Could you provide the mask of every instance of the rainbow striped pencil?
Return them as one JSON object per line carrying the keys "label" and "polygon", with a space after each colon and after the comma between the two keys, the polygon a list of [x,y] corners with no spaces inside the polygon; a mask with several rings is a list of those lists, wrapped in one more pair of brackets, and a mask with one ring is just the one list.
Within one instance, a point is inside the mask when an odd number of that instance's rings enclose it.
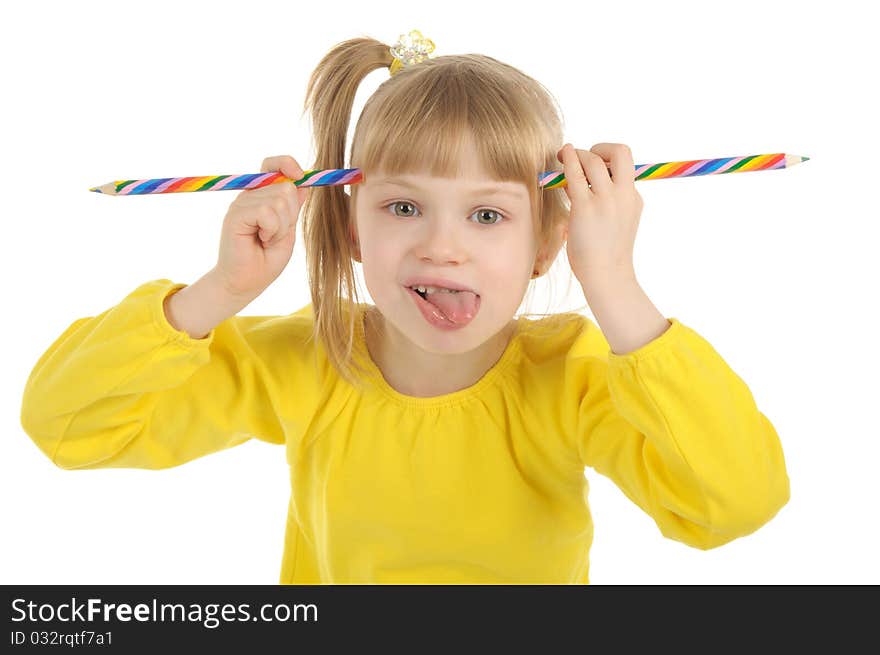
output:
{"label": "rainbow striped pencil", "polygon": [[[133,195],[207,191],[255,189],[277,183],[292,181],[298,187],[345,185],[361,183],[365,177],[359,168],[341,169],[306,170],[300,180],[292,180],[279,172],[191,177],[138,179],[134,180],[118,180],[88,190],[109,195]],[[779,169],[786,168],[809,160],[809,157],[779,153],[635,165],[636,181]],[[562,171],[548,171],[538,175],[539,186],[546,189],[561,188],[567,185]]]}

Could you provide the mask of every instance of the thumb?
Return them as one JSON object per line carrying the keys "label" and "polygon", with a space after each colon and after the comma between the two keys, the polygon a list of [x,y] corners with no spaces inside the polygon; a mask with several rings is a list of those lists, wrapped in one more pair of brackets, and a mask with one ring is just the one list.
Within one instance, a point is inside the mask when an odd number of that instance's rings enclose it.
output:
{"label": "thumb", "polygon": [[[281,163],[281,172],[287,177],[294,181],[298,181],[306,174],[297,161],[293,157],[288,157]],[[312,187],[297,187],[297,194],[300,205],[303,205]]]}
{"label": "thumb", "polygon": [[285,157],[281,164],[281,171],[285,176],[290,178],[295,181],[300,179],[304,176],[304,172],[302,168],[294,158],[290,157]]}
{"label": "thumb", "polygon": [[579,159],[572,144],[566,143],[561,150],[557,153],[557,157],[563,163],[564,171],[564,175],[567,183],[565,189],[570,194],[581,194],[584,189],[589,189],[585,175]]}

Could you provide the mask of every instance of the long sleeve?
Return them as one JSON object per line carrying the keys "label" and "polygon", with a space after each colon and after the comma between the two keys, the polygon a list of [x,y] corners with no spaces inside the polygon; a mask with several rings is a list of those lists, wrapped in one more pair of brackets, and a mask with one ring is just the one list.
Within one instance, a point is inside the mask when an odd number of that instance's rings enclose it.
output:
{"label": "long sleeve", "polygon": [[117,467],[157,469],[170,467],[243,443],[253,437],[279,445],[286,440],[266,385],[268,376],[265,364],[256,354],[261,317],[230,317],[202,339],[196,339],[168,324],[163,307],[164,298],[186,286],[163,279],[142,284],[118,304],[96,316],[75,320],[38,360],[27,381],[22,398],[21,421],[24,430],[53,463],[66,470]]}
{"label": "long sleeve", "polygon": [[597,326],[589,322],[569,353],[565,375],[566,391],[578,398],[575,434],[580,461],[615,482],[626,496],[653,518],[664,536],[704,550],[716,547],[753,532],[771,519],[789,501],[790,489],[781,443],[772,424],[757,408],[749,389],[705,339],[673,317],[665,333],[631,353],[615,355]]}

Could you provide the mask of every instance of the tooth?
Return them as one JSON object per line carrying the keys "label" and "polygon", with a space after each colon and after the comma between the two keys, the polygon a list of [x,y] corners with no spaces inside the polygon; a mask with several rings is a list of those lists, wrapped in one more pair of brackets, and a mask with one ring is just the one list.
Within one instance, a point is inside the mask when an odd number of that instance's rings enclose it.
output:
{"label": "tooth", "polygon": [[415,285],[417,286],[410,287],[421,293],[427,293],[425,294],[442,292],[449,293],[459,293],[459,290],[455,290],[437,287],[429,286]]}

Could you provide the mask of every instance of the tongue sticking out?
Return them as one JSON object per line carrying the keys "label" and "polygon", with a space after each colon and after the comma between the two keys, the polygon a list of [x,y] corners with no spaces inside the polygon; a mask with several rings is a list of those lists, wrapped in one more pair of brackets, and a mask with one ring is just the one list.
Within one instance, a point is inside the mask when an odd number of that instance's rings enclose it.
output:
{"label": "tongue sticking out", "polygon": [[425,300],[437,307],[443,316],[453,323],[466,323],[470,321],[476,313],[477,307],[477,297],[475,293],[468,291],[460,291],[456,293],[438,292],[426,294]]}

